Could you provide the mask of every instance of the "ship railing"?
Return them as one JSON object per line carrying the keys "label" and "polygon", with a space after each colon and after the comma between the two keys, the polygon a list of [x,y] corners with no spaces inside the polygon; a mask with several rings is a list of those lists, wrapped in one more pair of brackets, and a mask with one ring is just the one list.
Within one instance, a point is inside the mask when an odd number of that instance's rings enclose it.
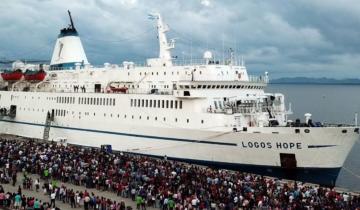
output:
{"label": "ship railing", "polygon": [[331,123],[323,122],[322,125],[324,127],[359,127],[359,125],[353,124],[343,123],[339,124],[341,123]]}
{"label": "ship railing", "polygon": [[249,82],[258,83],[267,83],[269,82],[269,78],[267,76],[263,76],[249,75]]}
{"label": "ship railing", "polygon": [[[238,59],[232,59],[234,60],[226,59],[215,59],[193,58],[188,59],[182,58],[183,59],[175,58],[171,59],[173,67],[174,66],[183,66],[204,65],[225,65],[242,66],[242,62]],[[146,61],[142,61],[137,60],[133,61],[125,61],[121,64],[112,64],[108,63],[103,65],[89,65],[79,66],[78,69],[97,68],[123,68],[128,67],[129,69],[137,67],[147,67],[149,66]],[[50,67],[50,70],[75,70],[78,68],[71,66],[69,67]]]}
{"label": "ship railing", "polygon": [[266,112],[266,114],[269,110],[272,113],[277,113],[284,112],[279,108],[275,108],[271,106],[263,106],[256,108],[258,107],[252,106],[237,106],[239,107],[232,106],[228,106],[213,108],[213,106],[212,106],[207,109],[207,112],[212,113],[222,113],[231,114],[236,113],[241,114],[245,114],[249,115],[258,113],[262,112]]}

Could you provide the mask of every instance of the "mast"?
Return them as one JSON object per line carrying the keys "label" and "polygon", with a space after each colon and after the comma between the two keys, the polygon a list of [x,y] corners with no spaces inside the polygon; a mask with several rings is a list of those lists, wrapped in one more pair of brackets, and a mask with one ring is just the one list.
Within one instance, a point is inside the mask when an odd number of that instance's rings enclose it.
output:
{"label": "mast", "polygon": [[75,29],[74,24],[72,18],[71,13],[68,9],[69,19],[70,17],[71,28],[74,29]]}
{"label": "mast", "polygon": [[159,46],[159,56],[158,61],[161,63],[165,63],[167,67],[172,65],[172,60],[171,51],[175,46],[175,40],[171,38],[169,42],[167,39],[166,32],[168,32],[169,28],[167,24],[163,22],[161,15],[158,13],[151,13],[153,14],[149,14],[149,18],[157,21],[157,27]]}

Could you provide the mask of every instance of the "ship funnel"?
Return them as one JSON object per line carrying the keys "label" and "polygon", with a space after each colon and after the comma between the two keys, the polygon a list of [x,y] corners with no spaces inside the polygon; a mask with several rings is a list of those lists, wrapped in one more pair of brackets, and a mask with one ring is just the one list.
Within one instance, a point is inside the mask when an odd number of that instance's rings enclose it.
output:
{"label": "ship funnel", "polygon": [[53,53],[51,61],[50,66],[52,70],[69,69],[74,69],[79,67],[82,68],[89,63],[86,56],[82,43],[80,39],[77,31],[74,24],[70,11],[68,11],[69,16],[70,20],[70,24],[67,28],[63,28],[58,36]]}

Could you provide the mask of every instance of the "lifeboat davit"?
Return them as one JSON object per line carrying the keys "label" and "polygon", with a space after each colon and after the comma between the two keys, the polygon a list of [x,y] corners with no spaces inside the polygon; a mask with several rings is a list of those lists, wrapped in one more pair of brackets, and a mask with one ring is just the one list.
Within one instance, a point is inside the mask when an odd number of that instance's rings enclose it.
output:
{"label": "lifeboat davit", "polygon": [[5,72],[1,73],[1,78],[2,76],[3,80],[8,81],[17,81],[21,79],[23,75],[22,71],[19,69],[18,69],[14,71],[3,71]]}
{"label": "lifeboat davit", "polygon": [[24,74],[25,80],[30,81],[42,81],[44,80],[46,76],[46,72],[43,70],[35,71],[27,70]]}

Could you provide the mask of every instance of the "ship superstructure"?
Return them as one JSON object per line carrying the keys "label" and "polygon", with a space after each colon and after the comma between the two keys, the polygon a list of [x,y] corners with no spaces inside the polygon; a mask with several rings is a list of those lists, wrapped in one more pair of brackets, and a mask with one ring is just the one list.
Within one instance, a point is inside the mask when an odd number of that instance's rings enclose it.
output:
{"label": "ship superstructure", "polygon": [[279,93],[264,93],[268,80],[268,72],[259,77],[248,75],[244,62],[238,62],[232,55],[225,61],[216,60],[210,51],[205,51],[203,59],[188,63],[175,61],[170,54],[175,45],[175,40],[167,40],[166,33],[169,29],[158,13],[150,16],[157,21],[159,45],[159,57],[148,59],[145,65],[139,65],[125,60],[121,65],[105,63],[103,67],[94,67],[88,61],[78,33],[70,16],[71,22],[70,26],[62,30],[56,42],[50,65],[18,65],[12,69],[25,74],[26,69],[34,71],[33,75],[43,71],[47,76],[22,77],[15,80],[3,79],[0,94],[0,132],[50,140],[66,139],[68,143],[97,147],[108,143],[116,150],[159,157],[164,157],[202,164],[300,180],[333,185],[342,166],[355,141],[359,139],[359,128],[351,127],[326,127],[312,123],[311,116],[307,114],[304,124],[298,121],[292,122],[287,118],[291,111],[286,109],[284,95]]}

